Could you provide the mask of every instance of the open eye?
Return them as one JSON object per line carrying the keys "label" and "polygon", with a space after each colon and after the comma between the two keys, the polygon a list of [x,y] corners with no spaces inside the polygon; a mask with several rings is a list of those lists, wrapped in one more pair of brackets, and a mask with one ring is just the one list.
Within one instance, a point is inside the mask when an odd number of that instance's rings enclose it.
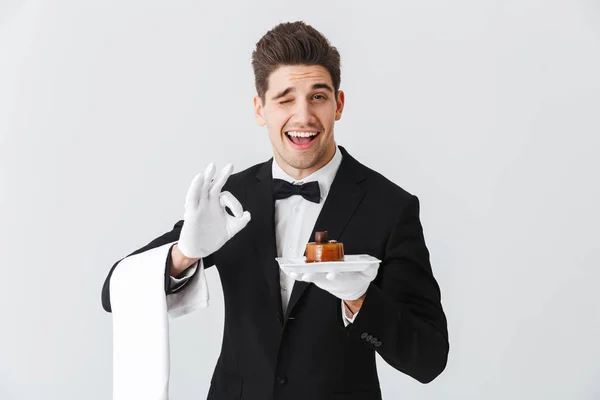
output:
{"label": "open eye", "polygon": [[318,100],[325,100],[326,98],[327,97],[321,94],[315,94],[313,97],[313,99]]}

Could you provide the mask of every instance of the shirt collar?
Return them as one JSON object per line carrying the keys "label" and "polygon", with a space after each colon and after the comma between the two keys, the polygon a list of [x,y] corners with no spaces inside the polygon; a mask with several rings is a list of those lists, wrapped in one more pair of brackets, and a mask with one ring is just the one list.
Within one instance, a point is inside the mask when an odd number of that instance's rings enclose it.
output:
{"label": "shirt collar", "polygon": [[342,155],[337,144],[336,146],[336,150],[332,159],[324,166],[310,175],[301,180],[297,180],[290,176],[282,170],[274,159],[272,163],[272,176],[277,179],[281,179],[294,184],[300,184],[312,181],[318,181],[320,189],[320,196],[322,201],[325,198],[329,191],[342,160]]}

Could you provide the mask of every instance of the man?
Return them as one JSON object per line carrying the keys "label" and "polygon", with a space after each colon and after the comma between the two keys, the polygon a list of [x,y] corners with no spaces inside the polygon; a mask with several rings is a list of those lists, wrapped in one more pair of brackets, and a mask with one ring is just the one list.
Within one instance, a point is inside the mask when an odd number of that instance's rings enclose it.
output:
{"label": "man", "polygon": [[[449,348],[446,318],[441,305],[439,286],[433,276],[419,218],[419,200],[355,159],[334,140],[334,123],[341,118],[345,98],[340,88],[340,56],[323,35],[301,21],[277,25],[258,42],[252,60],[257,92],[254,103],[256,120],[268,130],[274,158],[232,175],[232,166],[226,166],[217,176],[212,164],[192,181],[188,194],[184,219],[176,223],[172,229],[135,253],[174,242],[166,261],[165,288],[168,296],[185,289],[186,281],[198,270],[198,262],[218,268],[225,301],[225,324],[222,348],[211,383],[209,399],[381,399],[375,354],[379,354],[389,365],[423,383],[429,383],[445,369]],[[330,238],[343,242],[346,254],[369,254],[382,262],[364,272],[320,273],[288,276],[279,269],[275,257],[302,257],[306,243],[314,239],[314,232],[328,230]],[[110,312],[110,278],[117,261],[107,278],[101,295],[104,308]]]}

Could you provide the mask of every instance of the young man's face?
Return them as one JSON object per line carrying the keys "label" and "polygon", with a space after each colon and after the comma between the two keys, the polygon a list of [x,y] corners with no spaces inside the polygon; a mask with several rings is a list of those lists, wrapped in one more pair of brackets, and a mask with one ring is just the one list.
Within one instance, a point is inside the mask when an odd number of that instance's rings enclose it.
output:
{"label": "young man's face", "polygon": [[275,159],[284,171],[296,179],[301,179],[319,169],[330,161],[335,152],[334,123],[341,118],[344,102],[344,94],[340,90],[336,100],[330,73],[322,66],[290,65],[280,67],[270,74],[264,102],[258,97],[254,98],[255,115],[260,125],[267,127]]}

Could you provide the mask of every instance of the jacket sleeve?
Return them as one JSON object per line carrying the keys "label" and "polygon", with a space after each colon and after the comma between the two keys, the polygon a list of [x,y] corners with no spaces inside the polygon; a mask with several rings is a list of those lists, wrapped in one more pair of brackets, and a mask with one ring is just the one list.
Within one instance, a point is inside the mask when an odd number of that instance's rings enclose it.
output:
{"label": "jacket sleeve", "polygon": [[[107,277],[104,282],[101,293],[102,305],[105,311],[112,312],[110,300],[110,280],[114,270],[123,259],[143,252],[152,249],[165,245],[169,243],[176,242],[179,238],[184,221],[180,219],[174,226],[172,230],[158,237],[143,247],[136,250],[132,253],[121,259],[114,264],[110,270]],[[168,295],[177,292],[182,289],[187,281],[185,281],[178,285],[171,285],[170,275],[171,253],[169,250],[165,263],[165,293]],[[204,259],[204,263],[205,269],[213,265],[212,255]],[[186,269],[182,274],[182,275],[188,270]]]}
{"label": "jacket sleeve", "polygon": [[[178,292],[185,287],[185,286],[195,274],[198,269],[198,261],[189,267],[184,270],[177,277],[169,276],[169,282],[166,294],[170,294]],[[171,253],[169,250],[166,266],[167,269],[171,264],[170,260],[171,258]],[[173,246],[169,249],[171,250]]]}
{"label": "jacket sleeve", "polygon": [[361,309],[354,322],[348,329],[349,336],[372,348],[391,366],[423,383],[429,383],[445,369],[449,351],[447,321],[441,303],[441,293],[437,282],[433,275],[419,217],[419,199],[411,195],[409,203],[400,214],[390,235],[378,275],[369,287]]}

